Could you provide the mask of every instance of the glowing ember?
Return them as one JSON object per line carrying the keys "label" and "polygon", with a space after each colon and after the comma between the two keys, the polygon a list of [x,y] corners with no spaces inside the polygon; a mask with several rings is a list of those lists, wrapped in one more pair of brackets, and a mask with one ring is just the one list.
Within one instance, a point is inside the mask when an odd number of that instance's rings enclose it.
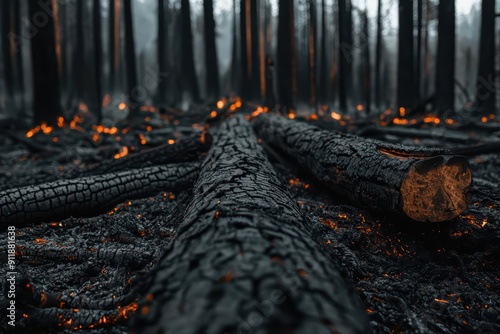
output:
{"label": "glowing ember", "polygon": [[333,111],[331,113],[331,118],[338,121],[342,119],[341,115]]}
{"label": "glowing ember", "polygon": [[445,120],[445,123],[450,125],[454,123],[453,119],[449,119],[449,118]]}
{"label": "glowing ember", "polygon": [[222,109],[224,107],[225,103],[224,101],[220,100],[216,103],[218,109]]}
{"label": "glowing ember", "polygon": [[404,117],[406,112],[406,109],[404,107],[400,107],[399,109],[399,113],[401,117]]}
{"label": "glowing ember", "polygon": [[289,112],[288,114],[288,118],[293,119],[295,119],[296,115],[292,112]]}
{"label": "glowing ember", "polygon": [[396,117],[395,119],[394,117],[393,123],[396,124],[400,125],[404,125],[408,124],[408,119],[402,118],[400,118]]}
{"label": "glowing ember", "polygon": [[428,116],[424,117],[423,122],[426,123],[431,123],[438,124],[440,123],[440,119],[437,117],[433,115],[426,115]]}
{"label": "glowing ember", "polygon": [[145,145],[147,142],[147,141],[144,135],[143,134],[139,134],[139,137],[141,145]]}
{"label": "glowing ember", "polygon": [[211,111],[210,116],[212,118],[218,117],[217,116],[217,112],[215,111]]}
{"label": "glowing ember", "polygon": [[486,123],[488,120],[489,119],[485,116],[484,115],[481,119],[481,122]]}
{"label": "glowing ember", "polygon": [[358,106],[357,104],[356,110],[359,111],[363,111],[364,108],[363,105],[359,104]]}
{"label": "glowing ember", "polygon": [[129,151],[127,146],[123,146],[121,150],[116,154],[114,155],[114,159],[118,159],[122,158],[127,155],[128,155]]}
{"label": "glowing ember", "polygon": [[126,108],[126,103],[122,102],[118,105],[119,110],[125,110]]}
{"label": "glowing ember", "polygon": [[443,299],[439,299],[435,298],[434,300],[437,302],[442,303],[448,303],[449,301]]}
{"label": "glowing ember", "polygon": [[61,128],[64,126],[65,121],[63,117],[61,116],[59,116],[57,120],[57,125],[60,129]]}
{"label": "glowing ember", "polygon": [[175,140],[174,139],[170,139],[166,142],[170,145],[171,145],[175,144]]}

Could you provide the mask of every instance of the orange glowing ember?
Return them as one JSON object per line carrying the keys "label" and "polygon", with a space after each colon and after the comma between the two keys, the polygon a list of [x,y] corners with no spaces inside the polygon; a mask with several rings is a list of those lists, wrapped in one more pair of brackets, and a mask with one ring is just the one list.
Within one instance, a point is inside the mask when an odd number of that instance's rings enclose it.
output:
{"label": "orange glowing ember", "polygon": [[404,107],[400,107],[399,110],[400,116],[403,117],[405,116],[406,110]]}
{"label": "orange glowing ember", "polygon": [[145,145],[147,142],[147,141],[144,135],[143,134],[139,134],[139,137],[141,145]]}
{"label": "orange glowing ember", "polygon": [[128,155],[129,151],[128,147],[127,146],[123,146],[121,150],[116,154],[114,155],[114,159],[118,159],[122,158],[127,155]]}
{"label": "orange glowing ember", "polygon": [[218,117],[217,116],[217,112],[215,111],[211,111],[210,116],[212,118]]}
{"label": "orange glowing ember", "polygon": [[433,115],[430,114],[425,117],[424,116],[423,122],[426,123],[431,123],[438,124],[440,123],[440,119],[437,117]]}
{"label": "orange glowing ember", "polygon": [[331,113],[331,118],[338,121],[342,119],[341,115],[333,111]]}
{"label": "orange glowing ember", "polygon": [[222,109],[224,107],[225,103],[224,101],[220,100],[218,101],[217,101],[216,105],[218,109]]}
{"label": "orange glowing ember", "polygon": [[484,115],[481,119],[481,122],[486,123],[488,120],[489,119],[485,116]]}
{"label": "orange glowing ember", "polygon": [[57,120],[57,125],[60,129],[61,128],[64,126],[64,122],[65,122],[63,117],[61,116],[59,116]]}
{"label": "orange glowing ember", "polygon": [[450,125],[454,123],[453,119],[449,119],[449,118],[445,120],[445,123]]}
{"label": "orange glowing ember", "polygon": [[393,123],[396,124],[400,125],[404,125],[408,124],[408,119],[402,118],[396,118],[398,117],[394,118]]}
{"label": "orange glowing ember", "polygon": [[295,113],[291,112],[288,113],[288,118],[293,119],[295,119],[296,116]]}
{"label": "orange glowing ember", "polygon": [[121,110],[125,110],[126,108],[126,103],[122,102],[118,105],[118,108]]}
{"label": "orange glowing ember", "polygon": [[364,108],[363,105],[359,104],[359,106],[358,104],[356,108],[357,110],[358,111],[363,111]]}
{"label": "orange glowing ember", "polygon": [[171,145],[175,144],[175,140],[174,139],[170,139],[166,142],[170,145]]}

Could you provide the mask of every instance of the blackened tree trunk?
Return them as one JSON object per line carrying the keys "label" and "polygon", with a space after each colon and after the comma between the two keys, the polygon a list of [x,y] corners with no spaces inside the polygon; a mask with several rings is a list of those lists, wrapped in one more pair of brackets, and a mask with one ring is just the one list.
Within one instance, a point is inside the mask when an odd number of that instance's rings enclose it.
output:
{"label": "blackened tree trunk", "polygon": [[[47,24],[38,27],[38,33],[34,35],[31,40],[33,79],[33,101],[34,119],[35,123],[45,122],[50,125],[57,125],[57,119],[62,113],[60,102],[60,84],[58,72],[58,66],[55,48],[55,38],[54,23],[51,15],[47,15]],[[52,9],[52,5],[48,3],[46,4],[37,0],[29,0],[29,7],[30,17],[40,13],[45,13],[44,7]]]}
{"label": "blackened tree trunk", "polygon": [[288,153],[314,176],[338,195],[360,205],[366,206],[376,211],[398,213],[417,221],[428,222],[438,222],[455,218],[467,208],[469,188],[472,180],[471,171],[466,158],[458,156],[451,156],[449,151],[442,149],[431,149],[391,144],[375,140],[365,139],[355,136],[323,130],[308,124],[269,114],[261,114],[256,121],[255,126],[260,138]]}
{"label": "blackened tree trunk", "polygon": [[93,0],[93,18],[94,40],[94,51],[95,73],[96,105],[96,109],[95,113],[99,124],[102,119],[102,56],[102,38],[101,11],[100,0]]}
{"label": "blackened tree trunk", "polygon": [[7,96],[12,99],[16,86],[14,82],[15,78],[15,70],[14,65],[15,59],[14,57],[17,47],[15,43],[16,41],[14,36],[15,32],[12,31],[14,15],[13,10],[13,0],[4,0],[1,4],[1,27],[2,49],[2,53],[4,64],[4,74]]}
{"label": "blackened tree trunk", "polygon": [[205,64],[207,73],[206,80],[206,85],[207,97],[210,101],[218,98],[220,94],[220,89],[218,63],[216,40],[216,29],[213,11],[213,0],[204,0],[203,4],[204,24],[205,55]]}
{"label": "blackened tree trunk", "polygon": [[[159,67],[159,73],[166,73],[168,69],[167,40],[168,35],[165,8],[165,0],[158,0],[158,30],[157,51],[157,55]],[[168,81],[163,78],[162,79],[159,75],[158,79],[157,98],[157,102],[160,109],[160,113],[165,113],[165,109],[167,101],[166,97],[168,88]]]}
{"label": "blackened tree trunk", "polygon": [[316,5],[315,0],[308,0],[308,50],[309,69],[310,95],[310,104],[313,108],[316,104],[317,98],[317,83],[316,79],[317,77],[316,72],[317,56],[317,20]]}
{"label": "blackened tree trunk", "polygon": [[193,100],[196,101],[200,100],[198,81],[194,62],[193,39],[191,21],[190,5],[189,0],[181,0],[181,16],[180,20],[181,30],[181,66],[182,72],[180,73],[181,77],[182,86],[184,90],[189,92]]}
{"label": "blackened tree trunk", "polygon": [[233,0],[232,14],[233,18],[232,31],[232,40],[231,63],[231,71],[230,84],[229,91],[234,94],[240,94],[241,86],[241,77],[240,72],[241,68],[240,63],[241,56],[239,52],[242,49],[238,47],[238,27],[236,9],[236,1],[238,0]]}
{"label": "blackened tree trunk", "polygon": [[123,0],[124,10],[125,40],[125,47],[127,82],[128,106],[129,110],[128,119],[131,120],[140,118],[139,98],[140,99],[145,97],[141,94],[144,94],[143,90],[139,85],[137,74],[136,64],[135,41],[133,27],[133,14],[131,0]]}
{"label": "blackened tree trunk", "polygon": [[321,35],[320,46],[318,47],[319,55],[318,72],[319,76],[318,81],[318,103],[326,103],[327,99],[328,75],[327,50],[327,46],[326,11],[325,0],[321,0]]}
{"label": "blackened tree trunk", "polygon": [[476,104],[481,115],[495,114],[496,96],[494,84],[495,80],[495,0],[482,0],[480,40],[479,53],[479,65],[476,90]]}
{"label": "blackened tree trunk", "polygon": [[377,13],[377,19],[376,23],[377,27],[376,43],[375,68],[375,85],[374,89],[375,99],[375,105],[379,112],[381,108],[382,93],[381,89],[382,81],[382,72],[381,74],[382,66],[382,51],[383,47],[382,32],[383,27],[382,26],[382,0],[378,0]]}
{"label": "blackened tree trunk", "polygon": [[256,100],[260,94],[260,79],[259,40],[259,30],[257,10],[258,1],[244,0],[240,0],[240,29],[242,77],[242,97],[247,100]]}
{"label": "blackened tree trunk", "polygon": [[422,75],[421,70],[422,66],[422,34],[423,26],[422,22],[423,18],[423,0],[417,0],[417,42],[416,50],[415,71],[415,92],[416,104],[418,105],[420,104],[421,94],[420,92],[421,88],[421,79]]}
{"label": "blackened tree trunk", "polygon": [[368,18],[366,10],[361,13],[362,33],[360,39],[360,43],[362,47],[362,60],[363,64],[362,79],[363,95],[366,113],[370,113],[371,109],[371,67],[370,58],[369,35]]}
{"label": "blackened tree trunk", "polygon": [[294,18],[294,6],[293,1],[285,0],[279,0],[279,7],[277,53],[278,91],[279,95],[279,101],[282,106],[290,109],[295,107],[296,88],[295,45]]}
{"label": "blackened tree trunk", "polygon": [[413,109],[415,101],[414,84],[414,63],[413,32],[413,2],[406,0],[399,0],[399,27],[398,50],[398,63],[397,86],[397,108]]}
{"label": "blackened tree trunk", "polygon": [[436,88],[435,107],[440,116],[454,112],[454,95],[455,61],[455,0],[440,0],[438,8],[438,41],[436,67]]}
{"label": "blackened tree trunk", "polygon": [[120,0],[110,0],[109,3],[109,44],[109,61],[110,59],[108,90],[111,95],[116,92],[116,77],[119,71],[120,67],[120,11],[121,7]]}
{"label": "blackened tree trunk", "polygon": [[340,50],[339,57],[339,98],[340,108],[343,112],[347,112],[348,108],[348,103],[352,90],[352,66],[353,48],[352,25],[352,7],[351,0],[338,0],[338,12],[339,46]]}
{"label": "blackened tree trunk", "polygon": [[70,96],[68,101],[72,112],[77,112],[81,101],[84,95],[84,80],[87,75],[85,67],[83,66],[86,49],[86,45],[84,35],[84,16],[83,12],[84,2],[80,1],[76,3],[76,38],[75,47],[73,48],[72,65],[72,87]]}
{"label": "blackened tree trunk", "polygon": [[423,90],[422,94],[423,98],[427,98],[429,96],[430,76],[431,72],[430,65],[431,60],[430,51],[429,39],[430,31],[430,26],[429,28],[431,17],[430,0],[426,0],[426,7],[425,24],[424,31],[425,29],[424,40],[424,54],[423,77]]}
{"label": "blackened tree trunk", "polygon": [[317,333],[330,332],[369,333],[370,329],[367,317],[353,292],[329,257],[318,248],[298,209],[297,205],[273,169],[248,122],[242,116],[230,119],[221,125],[214,145],[204,162],[175,238],[158,264],[132,325],[133,333],[251,333],[255,331],[266,333]]}

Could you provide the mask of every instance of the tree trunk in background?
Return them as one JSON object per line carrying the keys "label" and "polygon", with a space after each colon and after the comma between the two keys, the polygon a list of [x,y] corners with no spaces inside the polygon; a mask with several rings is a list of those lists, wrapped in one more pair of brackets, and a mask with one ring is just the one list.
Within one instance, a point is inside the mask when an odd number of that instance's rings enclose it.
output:
{"label": "tree trunk in background", "polygon": [[317,20],[316,5],[315,0],[308,0],[308,48],[309,70],[310,92],[310,104],[313,108],[316,104],[317,98],[316,94],[317,86],[317,80],[316,82],[317,75],[316,71],[317,57],[316,58],[317,50]]}
{"label": "tree trunk in background", "polygon": [[403,108],[408,109],[413,109],[415,101],[414,95],[414,59],[413,36],[413,2],[406,0],[399,0],[399,27],[398,50],[398,63],[397,86],[397,101],[396,105],[397,109]]}
{"label": "tree trunk in background", "polygon": [[110,0],[109,3],[109,55],[110,59],[109,74],[109,85],[108,90],[111,95],[116,92],[116,77],[120,67],[120,10],[121,6],[120,4],[120,0]]}
{"label": "tree trunk in background", "polygon": [[279,96],[279,101],[282,107],[290,109],[294,108],[295,104],[296,89],[295,54],[294,12],[294,6],[293,1],[285,0],[279,0],[279,7],[277,53],[278,90]]}
{"label": "tree trunk in background", "polygon": [[3,0],[1,4],[1,25],[0,29],[2,41],[2,53],[4,65],[4,76],[7,99],[12,100],[12,104],[15,109],[17,109],[17,103],[15,103],[15,96],[17,93],[17,82],[18,74],[16,73],[17,61],[16,53],[19,52],[20,44],[16,45],[18,37],[15,35],[19,35],[15,30],[14,19],[15,21],[14,2],[18,1],[7,0]]}
{"label": "tree trunk in background", "polygon": [[368,18],[366,10],[361,14],[362,30],[361,39],[360,43],[362,48],[363,66],[363,80],[362,84],[363,88],[363,95],[365,106],[366,113],[370,113],[371,109],[371,73],[370,58],[369,35]]}
{"label": "tree trunk in background", "polygon": [[495,79],[495,0],[482,0],[481,19],[480,41],[479,52],[479,64],[476,91],[476,102],[478,110],[481,115],[495,114],[496,98],[496,94],[494,85]]}
{"label": "tree trunk in background", "polygon": [[375,98],[375,104],[377,111],[381,111],[381,102],[382,98],[381,85],[382,75],[381,71],[382,63],[382,50],[383,46],[382,33],[382,0],[378,0],[377,13],[377,27],[375,64],[375,92],[374,90]]}
{"label": "tree trunk in background", "polygon": [[327,35],[326,24],[326,12],[325,1],[327,0],[321,0],[321,36],[320,45],[318,49],[320,53],[319,56],[319,62],[318,66],[319,70],[318,87],[318,102],[324,104],[327,102],[328,71],[327,54]]}
{"label": "tree trunk in background", "polygon": [[[22,51],[22,46],[18,45],[15,51],[15,63],[17,86],[18,86],[19,106],[21,114],[26,114],[25,99],[24,77],[24,73]],[[14,23],[13,21],[14,33],[17,35],[22,35],[21,27],[22,11],[22,0],[15,0],[14,3]]]}
{"label": "tree trunk in background", "polygon": [[181,0],[181,16],[180,20],[181,30],[181,46],[182,50],[181,61],[181,71],[180,75],[182,76],[181,80],[184,91],[188,91],[194,101],[198,101],[200,99],[198,81],[194,62],[193,39],[191,24],[191,17],[189,0]]}
{"label": "tree trunk in background", "polygon": [[232,35],[232,43],[231,66],[231,72],[229,92],[236,94],[241,94],[241,90],[240,59],[240,55],[238,51],[242,49],[238,47],[238,32],[237,25],[236,2],[238,0],[233,0],[232,14],[233,18]]}
{"label": "tree trunk in background", "polygon": [[416,104],[418,105],[420,104],[421,96],[420,89],[421,91],[421,80],[422,48],[422,28],[423,6],[423,0],[418,0],[417,5],[417,48],[416,53],[415,76],[415,88]]}
{"label": "tree trunk in background", "polygon": [[429,32],[429,25],[431,18],[430,4],[430,0],[426,0],[426,15],[425,24],[424,47],[424,67],[423,71],[424,76],[423,81],[423,89],[422,96],[424,99],[428,97],[429,93],[430,77],[430,59]]}
{"label": "tree trunk in background", "polygon": [[455,62],[455,0],[440,0],[438,8],[438,41],[437,50],[436,73],[436,89],[435,108],[441,117],[448,113],[454,112],[454,92],[455,86],[454,82]]}
{"label": "tree trunk in background", "polygon": [[131,120],[140,117],[139,99],[144,97],[141,95],[144,94],[143,89],[139,87],[139,83],[137,77],[136,60],[134,36],[133,25],[133,14],[131,2],[133,0],[123,0],[124,8],[125,41],[125,47],[127,82],[127,91],[129,106],[128,104],[129,110],[128,119]]}
{"label": "tree trunk in background", "polygon": [[[51,16],[47,15],[47,24],[38,27],[38,33],[31,38],[31,44],[33,79],[33,99],[34,121],[37,124],[44,122],[50,125],[56,125],[57,119],[62,113],[60,102],[60,85],[58,73],[58,67],[55,49],[55,38],[54,23]],[[45,4],[37,0],[29,0],[29,13],[31,18],[36,14],[44,11],[43,7],[46,6],[52,9],[51,3]]]}
{"label": "tree trunk in background", "polygon": [[[165,0],[158,0],[158,30],[157,49],[157,53],[159,68],[159,73],[164,73],[168,72],[168,56],[166,51],[167,47],[168,25],[167,27],[165,8]],[[165,108],[167,103],[166,101],[166,97],[168,90],[168,82],[166,79],[159,76],[157,79],[158,80],[157,95],[156,99],[159,107],[160,113],[164,114],[166,109]]]}
{"label": "tree trunk in background", "polygon": [[352,58],[353,54],[352,17],[352,5],[350,0],[338,0],[338,11],[339,15],[338,19],[339,31],[339,45],[340,49],[339,58],[339,99],[341,111],[345,113],[348,109],[348,101],[351,93],[352,83]]}
{"label": "tree trunk in background", "polygon": [[258,1],[253,0],[240,0],[240,28],[242,79],[242,97],[247,100],[254,100],[258,99],[260,92],[259,82],[260,78],[259,43],[259,31],[257,9]]}
{"label": "tree trunk in background", "polygon": [[76,4],[76,38],[75,47],[73,48],[72,77],[72,84],[71,94],[68,101],[69,105],[69,109],[73,114],[78,112],[79,104],[82,100],[84,93],[84,77],[87,73],[84,64],[85,47],[86,48],[83,29],[83,22],[84,18],[83,11],[84,2],[79,0]]}
{"label": "tree trunk in background", "polygon": [[213,0],[204,0],[203,3],[204,25],[205,51],[205,64],[207,73],[206,80],[207,97],[210,102],[220,97],[220,89],[218,63],[216,40],[216,29],[213,11]]}
{"label": "tree trunk in background", "polygon": [[101,83],[102,77],[102,38],[101,15],[101,11],[100,0],[93,0],[93,18],[94,40],[94,52],[95,70],[96,108],[95,113],[97,118],[97,122],[100,123],[102,119],[102,87]]}

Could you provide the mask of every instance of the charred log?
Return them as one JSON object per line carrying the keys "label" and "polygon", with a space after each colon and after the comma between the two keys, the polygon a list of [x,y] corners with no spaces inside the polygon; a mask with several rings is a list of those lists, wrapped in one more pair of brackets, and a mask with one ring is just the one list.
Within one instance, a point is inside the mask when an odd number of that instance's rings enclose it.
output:
{"label": "charred log", "polygon": [[256,121],[255,126],[263,140],[279,147],[297,159],[303,167],[338,194],[346,197],[351,201],[368,207],[377,211],[397,212],[414,220],[435,222],[453,219],[467,208],[468,192],[472,178],[467,159],[459,156],[450,155],[449,151],[442,149],[429,149],[390,144],[380,141],[360,138],[356,136],[339,133],[332,133],[307,124],[289,120],[281,117],[263,114]]}
{"label": "charred log", "polygon": [[242,117],[231,119],[222,124],[215,144],[204,163],[193,192],[193,197],[187,208],[175,239],[161,260],[133,324],[136,333],[174,332],[179,333],[233,333],[258,329],[259,332],[319,332],[323,331],[365,333],[370,331],[366,318],[353,293],[329,258],[317,248],[294,202],[269,163],[250,126]]}
{"label": "charred log", "polygon": [[44,184],[8,190],[0,192],[0,225],[2,229],[8,225],[20,226],[29,223],[33,223],[49,219],[54,219],[71,216],[85,216],[102,212],[121,202],[130,199],[150,196],[162,191],[180,189],[188,186],[194,181],[197,174],[198,163],[183,163],[164,166],[159,166],[70,180],[62,180]]}

